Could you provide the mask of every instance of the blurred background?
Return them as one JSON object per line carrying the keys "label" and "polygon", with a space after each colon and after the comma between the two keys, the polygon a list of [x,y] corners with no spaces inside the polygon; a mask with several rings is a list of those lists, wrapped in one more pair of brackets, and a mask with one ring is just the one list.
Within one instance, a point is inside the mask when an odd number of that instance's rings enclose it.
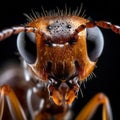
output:
{"label": "blurred background", "polygon": [[[32,9],[36,11],[41,12],[41,7],[42,7],[46,10],[52,10],[57,8],[55,7],[57,7],[61,9],[65,8],[65,4],[69,9],[70,7],[71,11],[76,10],[77,7],[80,8],[82,2],[83,6],[83,12],[85,9],[86,18],[90,17],[94,20],[103,20],[111,22],[114,24],[120,25],[120,16],[119,5],[119,1],[115,0],[110,1],[104,0],[95,1],[91,0],[55,0],[57,1],[49,0],[45,0],[13,1],[9,1],[5,0],[1,3],[2,9],[0,6],[0,30],[14,26],[23,24],[27,22],[26,17],[22,14],[27,13],[28,15],[31,11],[31,9]],[[113,115],[114,120],[119,120],[120,118],[120,98],[119,100],[120,94],[120,88],[119,84],[120,76],[120,69],[119,71],[120,65],[120,35],[114,33],[110,30],[100,28],[103,33],[105,41],[104,48],[103,52],[97,64],[97,68],[94,70],[94,74],[97,75],[87,82],[85,82],[85,87],[83,86],[82,85],[83,99],[80,94],[76,102],[73,107],[73,111],[74,111],[76,115],[81,109],[96,93],[101,92],[105,93],[108,97],[110,101],[112,107]],[[17,51],[16,44],[16,39],[17,35],[14,35],[2,42],[0,42],[0,71],[2,71],[2,67],[4,67],[5,63],[10,61],[8,60],[14,60],[14,61],[19,63],[19,59],[18,55],[16,55]],[[100,107],[93,118],[93,120],[101,120],[101,107]]]}

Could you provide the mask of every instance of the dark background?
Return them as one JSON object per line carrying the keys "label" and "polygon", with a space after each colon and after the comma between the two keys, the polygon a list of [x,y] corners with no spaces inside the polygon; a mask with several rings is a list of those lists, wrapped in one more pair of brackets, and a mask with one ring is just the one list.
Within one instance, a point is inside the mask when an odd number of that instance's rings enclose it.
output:
{"label": "dark background", "polygon": [[[57,1],[49,0],[42,0],[16,1],[9,1],[5,0],[0,4],[3,8],[0,7],[0,30],[13,26],[20,25],[26,23],[26,17],[22,14],[25,13],[30,13],[32,8],[33,9],[39,11],[41,11],[41,7],[42,5],[44,9],[50,10],[59,7],[60,9],[64,8],[65,4],[72,9],[71,10],[71,11],[76,9],[76,7],[80,7],[81,3],[83,3],[83,11],[85,8],[86,12],[86,17],[90,17],[94,20],[103,20],[111,22],[114,24],[120,25],[120,16],[119,1],[116,0],[112,1],[103,0],[99,1],[98,0],[94,1],[90,0],[55,0]],[[120,73],[119,69],[120,67],[120,37],[119,35],[114,33],[110,30],[103,29],[101,28],[102,31],[104,36],[105,42],[104,49],[102,54],[97,64],[97,68],[94,71],[96,77],[92,77],[94,78],[85,83],[85,89],[82,85],[82,89],[84,97],[82,99],[81,94],[78,98],[77,103],[73,109],[77,114],[83,106],[89,101],[92,96],[99,92],[103,92],[107,95],[110,100],[110,101],[112,108],[114,120],[119,120],[120,118],[120,105],[119,100],[120,102],[119,96],[120,98],[120,88],[119,84],[120,78]],[[5,65],[5,62],[9,60],[14,59],[18,62],[18,57],[15,53],[17,52],[16,45],[16,35],[11,37],[0,43],[0,67]],[[97,119],[97,120],[101,119],[101,112],[98,111],[95,117],[93,117],[93,120]]]}

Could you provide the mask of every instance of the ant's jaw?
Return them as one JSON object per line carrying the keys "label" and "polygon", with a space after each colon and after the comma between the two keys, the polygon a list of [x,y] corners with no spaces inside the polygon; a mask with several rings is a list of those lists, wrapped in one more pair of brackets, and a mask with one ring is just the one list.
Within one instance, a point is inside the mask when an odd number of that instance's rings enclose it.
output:
{"label": "ant's jaw", "polygon": [[75,78],[73,79],[68,81],[64,80],[62,80],[59,82],[58,82],[55,80],[54,79],[50,80],[49,79],[48,89],[50,97],[54,102],[55,104],[59,106],[64,105],[70,105],[75,99],[79,90],[78,79],[79,78]]}

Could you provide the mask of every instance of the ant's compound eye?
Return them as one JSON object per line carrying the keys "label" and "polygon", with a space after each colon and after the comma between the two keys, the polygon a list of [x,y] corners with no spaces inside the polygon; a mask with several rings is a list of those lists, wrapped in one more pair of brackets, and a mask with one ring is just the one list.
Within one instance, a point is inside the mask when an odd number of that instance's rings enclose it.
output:
{"label": "ant's compound eye", "polygon": [[36,55],[37,57],[36,52],[36,47],[35,38],[35,34],[31,32],[27,33],[28,32],[23,32],[19,33],[19,34],[17,38],[17,47],[20,54],[27,63],[31,64],[35,63],[36,59]]}
{"label": "ant's compound eye", "polygon": [[87,28],[87,47],[88,55],[91,61],[96,61],[100,56],[103,50],[104,42],[104,41],[102,33],[98,27],[95,27],[91,28]]}

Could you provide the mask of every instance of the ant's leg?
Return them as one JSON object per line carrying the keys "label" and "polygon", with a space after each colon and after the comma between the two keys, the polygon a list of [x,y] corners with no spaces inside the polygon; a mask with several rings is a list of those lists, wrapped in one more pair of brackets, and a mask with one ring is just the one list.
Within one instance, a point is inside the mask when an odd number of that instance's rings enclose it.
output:
{"label": "ant's leg", "polygon": [[2,119],[3,112],[4,108],[4,93],[3,89],[0,89],[0,94],[1,92],[0,97],[0,120]]}
{"label": "ant's leg", "polygon": [[9,85],[4,85],[0,87],[0,120],[2,119],[4,106],[4,97],[8,98],[7,99],[8,106],[10,110],[10,112],[13,118],[17,120],[27,120],[26,116],[17,98],[14,92]]}
{"label": "ant's leg", "polygon": [[90,120],[93,115],[97,109],[98,107],[98,106],[102,104],[103,106],[102,116],[103,120],[112,120],[112,114],[111,109],[108,98],[102,93],[98,93],[100,94],[95,95],[87,104],[81,111],[78,115],[75,120]]}

